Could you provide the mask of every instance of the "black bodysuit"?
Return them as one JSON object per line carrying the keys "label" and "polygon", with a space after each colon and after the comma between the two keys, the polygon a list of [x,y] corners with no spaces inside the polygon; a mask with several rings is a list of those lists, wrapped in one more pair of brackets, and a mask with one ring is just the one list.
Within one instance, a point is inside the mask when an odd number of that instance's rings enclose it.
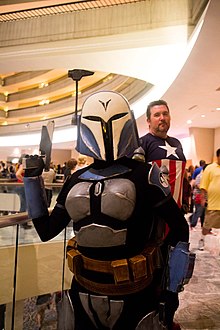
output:
{"label": "black bodysuit", "polygon": [[[171,195],[168,184],[161,175],[157,167],[127,158],[122,158],[107,167],[106,162],[98,161],[83,169],[75,172],[66,181],[57,199],[57,203],[50,216],[46,216],[33,220],[36,230],[44,242],[58,235],[72,219],[76,246],[77,260],[82,259],[79,263],[74,261],[75,272],[70,293],[75,315],[75,329],[80,330],[107,329],[119,330],[123,329],[134,330],[141,319],[152,310],[158,310],[158,304],[166,288],[162,285],[165,266],[165,261],[163,257],[163,247],[174,246],[180,241],[188,243],[189,235],[188,224]],[[164,219],[170,229],[165,241],[162,241],[157,229],[157,222],[158,216]],[[146,266],[147,270],[147,275],[141,265],[148,263],[147,251],[157,251],[155,256],[161,260],[153,261],[153,270],[149,270],[149,265]],[[123,271],[127,269],[124,264],[128,263],[128,273]],[[150,265],[154,259],[150,257]],[[173,305],[174,310],[178,307]]]}

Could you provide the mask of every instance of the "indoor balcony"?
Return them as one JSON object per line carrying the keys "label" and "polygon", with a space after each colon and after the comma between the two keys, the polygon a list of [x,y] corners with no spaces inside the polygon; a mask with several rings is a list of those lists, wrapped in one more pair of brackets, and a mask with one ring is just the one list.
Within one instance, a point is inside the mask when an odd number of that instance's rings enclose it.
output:
{"label": "indoor balcony", "polygon": [[[26,329],[37,330],[36,315],[37,312],[36,301],[37,296],[42,294],[60,292],[62,289],[62,283],[64,289],[69,288],[72,276],[68,268],[64,258],[64,243],[65,231],[50,241],[45,243],[41,242],[33,225],[30,229],[23,228],[22,224],[27,222],[28,217],[26,212],[18,213],[20,205],[19,197],[14,193],[15,187],[19,184],[15,182],[4,182],[0,181],[0,247],[0,305],[6,304],[5,325],[6,330],[12,329],[19,330]],[[54,298],[50,310],[46,311],[46,316],[44,321],[45,329],[56,328],[56,311]],[[57,195],[63,183],[52,183],[53,194],[52,205],[53,206]],[[66,229],[66,240],[73,236],[71,221],[70,224]],[[64,274],[64,282],[62,279],[63,269],[65,269]]]}

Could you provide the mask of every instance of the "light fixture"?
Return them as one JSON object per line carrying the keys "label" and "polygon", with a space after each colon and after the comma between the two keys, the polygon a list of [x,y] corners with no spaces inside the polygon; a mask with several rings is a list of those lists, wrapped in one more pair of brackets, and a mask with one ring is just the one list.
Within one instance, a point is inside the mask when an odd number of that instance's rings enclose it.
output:
{"label": "light fixture", "polygon": [[9,93],[8,92],[4,92],[5,100],[5,102],[8,102],[8,95]]}
{"label": "light fixture", "polygon": [[48,86],[48,83],[47,82],[43,82],[39,84],[39,88],[43,88]]}
{"label": "light fixture", "polygon": [[50,103],[51,102],[47,99],[43,99],[45,100],[41,100],[39,103],[39,105],[46,105]]}
{"label": "light fixture", "polygon": [[8,107],[6,107],[4,108],[5,114],[5,118],[8,118]]}

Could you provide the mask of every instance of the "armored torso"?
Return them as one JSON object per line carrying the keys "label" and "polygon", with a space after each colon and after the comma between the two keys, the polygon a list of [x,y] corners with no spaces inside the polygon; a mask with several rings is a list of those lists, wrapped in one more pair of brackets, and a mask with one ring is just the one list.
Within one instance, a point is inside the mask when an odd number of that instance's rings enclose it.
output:
{"label": "armored torso", "polygon": [[[149,200],[142,201],[142,196],[146,195],[146,189],[150,191],[153,175],[149,181],[147,170],[145,182],[136,184],[136,177],[139,173],[138,169],[139,165],[138,162],[133,162],[135,169],[126,166],[118,165],[99,170],[95,170],[91,168],[79,175],[79,180],[69,191],[66,199],[65,206],[73,222],[75,236],[79,250],[88,255],[95,249],[101,259],[107,257],[111,258],[115,250],[122,257],[135,253],[139,250],[144,247],[147,240],[152,229],[151,204],[151,197],[149,193]],[[162,195],[163,199],[166,196]]]}

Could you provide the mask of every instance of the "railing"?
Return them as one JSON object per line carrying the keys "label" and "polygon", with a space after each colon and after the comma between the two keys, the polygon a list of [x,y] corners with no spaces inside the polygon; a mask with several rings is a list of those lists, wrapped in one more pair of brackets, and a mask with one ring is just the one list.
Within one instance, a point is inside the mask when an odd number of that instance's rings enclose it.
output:
{"label": "railing", "polygon": [[[18,213],[19,203],[14,189],[19,185],[23,185],[16,182],[0,180],[0,197],[4,195],[4,201],[0,198],[0,209],[2,216],[0,216],[0,306],[6,306],[5,321],[5,329],[18,330],[23,329],[23,315],[22,311],[27,300],[42,294],[55,292],[70,288],[71,279],[72,275],[66,266],[65,259],[65,252],[66,240],[73,236],[72,226],[68,226],[65,230],[56,237],[50,241],[45,243],[41,242],[33,225],[30,230],[23,228],[22,224],[32,221],[28,217],[27,212]],[[62,186],[62,183],[55,183],[45,186],[51,186],[53,191],[52,208],[55,203],[56,198]],[[28,328],[35,329],[33,315],[36,315],[36,308],[32,316],[32,323]],[[11,201],[14,197],[15,202]],[[6,215],[2,214],[9,213]]]}

